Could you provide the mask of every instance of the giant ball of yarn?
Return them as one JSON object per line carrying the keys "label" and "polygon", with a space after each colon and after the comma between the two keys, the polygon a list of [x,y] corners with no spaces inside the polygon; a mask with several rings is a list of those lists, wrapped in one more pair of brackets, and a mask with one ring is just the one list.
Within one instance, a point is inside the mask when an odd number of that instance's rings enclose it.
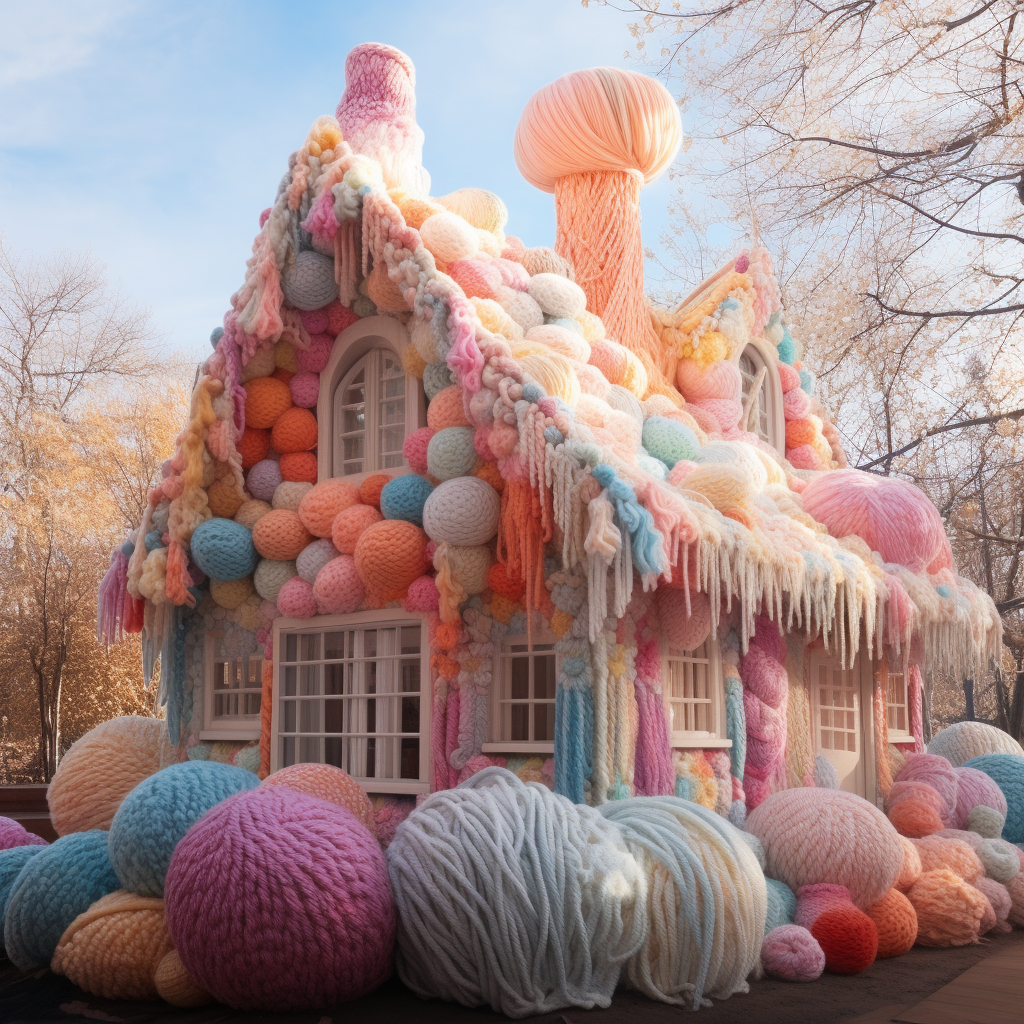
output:
{"label": "giant ball of yarn", "polygon": [[423,513],[423,528],[432,541],[460,546],[475,546],[487,543],[497,531],[501,508],[501,499],[497,491],[485,481],[476,477],[462,477],[443,482],[435,488],[425,502]]}
{"label": "giant ball of yarn", "polygon": [[270,502],[273,498],[277,488],[283,481],[279,461],[267,459],[258,463],[249,470],[246,479],[246,489],[254,498],[264,502]]}
{"label": "giant ball of yarn", "polygon": [[361,504],[340,511],[334,521],[331,534],[334,546],[340,554],[354,554],[359,538],[366,529],[382,519],[381,513],[372,506]]}
{"label": "giant ball of yarn", "polygon": [[291,391],[287,383],[274,377],[267,376],[254,378],[243,385],[246,394],[245,413],[246,426],[253,429],[266,430],[272,428],[274,424],[292,405]]}
{"label": "giant ball of yarn", "polygon": [[365,595],[364,585],[358,573],[353,557],[349,555],[340,555],[323,566],[316,576],[313,586],[313,592],[319,614],[346,614],[356,611],[363,602]]}
{"label": "giant ball of yarn", "polygon": [[1001,837],[1015,844],[1024,843],[1024,757],[1006,753],[993,753],[970,759],[964,766],[982,771],[998,785],[1006,800],[1007,806],[1006,818]]}
{"label": "giant ball of yarn", "polygon": [[317,310],[327,305],[338,296],[335,277],[334,262],[331,258],[312,250],[307,250],[296,253],[294,263],[286,268],[281,278],[281,287],[287,301],[297,309],[307,311]]}
{"label": "giant ball of yarn", "polygon": [[295,453],[306,452],[316,447],[318,438],[317,419],[307,408],[293,407],[284,412],[275,423],[271,432],[271,439],[274,450],[283,453]]}
{"label": "giant ball of yarn", "polygon": [[479,457],[474,446],[474,429],[467,427],[448,427],[433,434],[428,443],[426,460],[429,474],[443,481],[470,474]]}
{"label": "giant ball of yarn", "polygon": [[360,503],[359,491],[356,485],[348,480],[333,478],[319,482],[303,496],[299,504],[298,515],[304,526],[316,537],[326,538],[331,536],[333,524],[339,513]]}
{"label": "giant ball of yarn", "polygon": [[414,474],[405,474],[389,481],[382,489],[380,495],[380,510],[384,518],[392,520],[401,519],[419,526],[423,525],[423,509],[427,499],[433,491],[433,485],[424,477]]}
{"label": "giant ball of yarn", "polygon": [[692,460],[699,449],[699,443],[693,431],[683,424],[663,416],[652,416],[643,423],[642,442],[649,454],[658,459],[671,469],[681,460]]}
{"label": "giant ball of yarn", "polygon": [[293,561],[312,540],[312,536],[303,523],[298,513],[288,509],[276,508],[256,522],[251,535],[253,545],[262,557],[277,561]]}
{"label": "giant ball of yarn", "polygon": [[3,949],[4,922],[7,903],[15,882],[26,862],[43,849],[41,845],[26,845],[11,848],[6,850],[0,850],[0,950]]}
{"label": "giant ball of yarn", "polygon": [[992,778],[976,768],[961,766],[953,768],[957,781],[957,802],[952,824],[955,829],[967,829],[972,811],[979,807],[987,807],[1005,819],[1008,810],[1006,799],[1002,791]]}
{"label": "giant ball of yarn", "polygon": [[919,488],[899,478],[879,476],[852,469],[839,469],[819,476],[803,490],[802,499],[804,510],[816,520],[824,524],[835,537],[858,536],[886,561],[903,565],[916,572],[924,570],[932,572],[953,567],[952,554],[939,511]]}
{"label": "giant ball of yarn", "polygon": [[355,567],[367,591],[386,601],[400,598],[412,582],[422,574],[426,565],[425,553],[427,542],[426,534],[420,528],[403,520],[382,520],[363,531],[355,547],[354,557]]}
{"label": "giant ball of yarn", "polygon": [[242,524],[229,519],[213,518],[200,524],[194,531],[189,543],[192,558],[198,568],[210,578],[223,581],[233,581],[249,575],[254,571],[256,564],[256,549],[253,542],[253,533]]}
{"label": "giant ball of yarn", "polygon": [[377,835],[373,808],[367,795],[359,785],[348,773],[330,764],[312,763],[298,763],[278,770],[263,780],[263,786],[281,786],[337,805],[351,812],[372,834]]}
{"label": "giant ball of yarn", "polygon": [[746,828],[760,839],[764,847],[768,874],[783,881],[795,890],[805,885],[829,882],[845,886],[858,907],[867,907],[883,896],[895,883],[903,867],[904,855],[900,837],[881,811],[859,796],[844,791],[794,787],[771,795],[747,816]]}
{"label": "giant ball of yarn", "polygon": [[705,593],[661,586],[657,592],[658,611],[662,630],[671,647],[680,651],[693,651],[708,639],[711,631],[711,612],[709,599]]}
{"label": "giant ball of yarn", "polygon": [[254,788],[260,783],[258,777],[252,773],[228,764],[196,760],[172,765],[141,782],[124,800],[114,818],[109,835],[109,855],[122,888],[135,894],[158,898],[163,896],[165,876],[175,847],[191,826],[213,807],[235,793]]}
{"label": "giant ball of yarn", "polygon": [[1005,731],[984,723],[971,721],[950,724],[935,734],[928,746],[928,753],[943,756],[955,767],[963,765],[970,760],[983,755],[1000,753],[1024,756],[1024,748]]}
{"label": "giant ball of yarn", "polygon": [[155,999],[158,994],[155,978],[157,967],[173,946],[166,925],[163,900],[118,890],[101,898],[73,921],[64,932],[54,954],[50,968],[87,992],[108,999]]}
{"label": "giant ball of yarn", "polygon": [[813,981],[820,977],[825,967],[825,956],[817,941],[806,928],[791,924],[784,924],[769,931],[762,942],[761,961],[766,973],[784,980],[798,982]]}
{"label": "giant ball of yarn", "polygon": [[908,754],[903,764],[893,777],[895,785],[910,782],[923,783],[932,788],[942,801],[937,810],[944,823],[949,826],[954,820],[958,796],[958,781],[952,767],[946,759],[940,756],[925,753],[917,754]]}
{"label": "giant ball of yarn", "polygon": [[35,834],[27,831],[21,823],[8,817],[0,816],[0,851],[23,846],[36,845],[46,845],[46,840]]}
{"label": "giant ball of yarn", "polygon": [[894,888],[869,907],[866,912],[875,925],[878,936],[877,958],[882,959],[900,956],[909,951],[917,938],[917,918],[913,906],[903,893]]}
{"label": "giant ball of yarn", "polygon": [[794,923],[794,915],[796,910],[797,898],[792,889],[784,883],[766,876],[767,912],[765,927],[765,934],[784,925]]}
{"label": "giant ball of yarn", "polygon": [[872,920],[864,913],[853,906],[829,909],[816,918],[810,930],[813,937],[821,947],[825,960],[826,969],[837,974],[858,974],[869,968],[877,956],[878,940],[877,930]]}
{"label": "giant ball of yarn", "polygon": [[226,1005],[247,1011],[279,1011],[324,1008],[372,991],[390,975],[396,921],[383,854],[378,843],[348,810],[275,784],[235,795],[214,808],[195,825],[177,847],[168,872],[165,897],[168,928],[183,964],[197,983]]}
{"label": "giant ball of yarn", "polygon": [[166,724],[163,720],[132,716],[112,719],[102,723],[76,741],[63,756],[48,787],[47,800],[52,824],[58,835],[95,829],[109,829],[118,808],[127,794],[146,778],[177,760],[177,749],[168,741]]}
{"label": "giant ball of yarn", "polygon": [[43,848],[25,864],[15,881],[7,902],[4,923],[4,945],[9,960],[22,969],[48,966],[64,930],[94,902],[118,888],[119,884],[108,855],[106,831],[95,829],[61,837],[51,845]]}
{"label": "giant ball of yarn", "polygon": [[253,580],[256,592],[265,600],[275,604],[280,588],[297,574],[297,562],[292,560],[282,561],[267,559],[261,559],[255,572]]}
{"label": "giant ball of yarn", "polygon": [[918,923],[917,944],[932,947],[960,946],[977,942],[987,902],[983,894],[948,869],[939,869],[923,873],[906,894],[915,911]]}
{"label": "giant ball of yarn", "polygon": [[340,553],[330,539],[320,538],[307,545],[295,560],[295,568],[298,575],[311,584],[315,581],[317,575],[323,567]]}

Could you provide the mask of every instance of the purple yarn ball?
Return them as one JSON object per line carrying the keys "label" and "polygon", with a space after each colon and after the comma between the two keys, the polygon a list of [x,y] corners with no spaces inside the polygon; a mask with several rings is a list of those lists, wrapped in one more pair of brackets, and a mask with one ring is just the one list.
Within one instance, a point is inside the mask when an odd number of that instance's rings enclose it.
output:
{"label": "purple yarn ball", "polygon": [[278,461],[267,459],[254,464],[248,472],[246,480],[246,488],[253,497],[268,502],[272,501],[275,490],[279,486],[283,479]]}
{"label": "purple yarn ball", "polygon": [[761,954],[762,965],[767,973],[787,981],[813,981],[820,977],[825,967],[825,956],[818,942],[808,930],[802,926],[786,924],[775,928],[766,935],[762,943]]}
{"label": "purple yarn ball", "polygon": [[47,845],[46,840],[39,836],[27,831],[19,822],[8,817],[0,816],[0,851],[24,846]]}

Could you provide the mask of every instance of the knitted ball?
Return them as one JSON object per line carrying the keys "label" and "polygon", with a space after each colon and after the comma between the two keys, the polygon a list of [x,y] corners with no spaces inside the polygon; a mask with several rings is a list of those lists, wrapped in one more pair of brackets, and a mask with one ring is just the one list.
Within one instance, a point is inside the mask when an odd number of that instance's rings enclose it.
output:
{"label": "knitted ball", "polygon": [[430,539],[438,543],[449,543],[461,546],[474,546],[488,543],[497,531],[501,508],[501,498],[492,486],[477,477],[464,477],[445,481],[435,488],[426,501],[423,512],[423,526]]}
{"label": "knitted ball", "polygon": [[671,470],[679,460],[692,460],[699,449],[697,437],[688,427],[671,419],[660,416],[653,416],[644,421],[642,433],[642,444],[652,456],[664,462]]}
{"label": "knitted ball", "polygon": [[276,365],[275,355],[273,346],[266,345],[258,348],[250,360],[244,365],[241,378],[243,383],[261,377],[267,377],[274,372]]}
{"label": "knitted ball", "polygon": [[265,460],[259,462],[250,469],[246,477],[246,490],[255,498],[267,502],[271,501],[276,489],[283,480],[279,464],[276,460]]}
{"label": "knitted ball", "polygon": [[299,576],[311,584],[315,581],[318,572],[330,561],[338,556],[339,552],[331,540],[324,538],[315,540],[304,548],[295,560],[294,567]]}
{"label": "knitted ball", "polygon": [[[796,894],[786,884],[775,879],[766,877],[767,899],[767,912],[765,928],[765,934],[781,926],[793,923],[797,900]],[[743,833],[744,837],[750,833]]]}
{"label": "knitted ball", "polygon": [[16,846],[5,850],[0,850],[0,951],[3,951],[3,939],[5,914],[7,902],[16,880],[26,862],[42,850],[43,846],[35,845]]}
{"label": "knitted ball", "polygon": [[272,510],[272,506],[268,502],[257,500],[250,500],[243,503],[236,513],[234,520],[251,531],[260,518]]}
{"label": "knitted ball", "polygon": [[210,511],[214,517],[233,519],[240,507],[245,502],[245,497],[230,479],[224,478],[213,481],[207,489],[207,498]]}
{"label": "knitted ball", "polygon": [[356,322],[359,318],[352,308],[343,305],[335,299],[326,308],[328,319],[328,333],[336,336]]}
{"label": "knitted ball", "polygon": [[241,524],[225,518],[212,518],[200,524],[193,532],[189,544],[192,559],[201,571],[210,578],[225,581],[236,580],[251,574],[256,566],[256,550],[254,546],[254,534]]}
{"label": "knitted ball", "polygon": [[426,564],[425,551],[427,540],[423,530],[403,520],[384,520],[368,527],[360,536],[354,552],[355,567],[367,590],[386,601],[400,598],[412,582],[422,574]]}
{"label": "knitted ball", "polygon": [[960,946],[977,942],[987,902],[983,894],[946,868],[923,873],[906,894],[915,911],[918,922],[917,944],[932,947]]}
{"label": "knitted ball", "polygon": [[434,434],[430,439],[427,449],[427,467],[429,474],[443,481],[466,475],[471,472],[478,458],[474,443],[474,429],[466,427],[449,427]]}
{"label": "knitted ball", "polygon": [[427,423],[429,428],[435,431],[458,426],[464,427],[470,425],[464,410],[462,388],[452,385],[439,392],[430,402],[427,411]]}
{"label": "knitted ball", "polygon": [[960,766],[953,769],[957,780],[957,802],[951,826],[958,829],[966,828],[972,810],[977,807],[985,807],[991,809],[1004,819],[1007,813],[1007,803],[1002,791],[992,778],[976,768]]}
{"label": "knitted ball", "polygon": [[944,823],[951,824],[955,813],[957,798],[957,779],[949,762],[943,757],[925,753],[912,753],[907,755],[905,761],[893,777],[895,784],[911,781],[928,784],[940,797],[942,802],[939,813]]}
{"label": "knitted ball", "polygon": [[461,217],[456,214],[446,211],[429,217],[422,223],[419,230],[421,240],[437,261],[446,264],[472,256],[478,251],[479,241],[476,231]]}
{"label": "knitted ball", "polygon": [[316,448],[318,437],[316,418],[310,410],[305,408],[292,407],[282,414],[275,423],[271,431],[271,441],[274,449],[280,453],[303,452]]}
{"label": "knitted ball", "polygon": [[403,444],[403,457],[415,473],[423,474],[427,472],[427,451],[430,440],[434,432],[428,427],[423,427],[407,435]]}
{"label": "knitted ball", "polygon": [[403,600],[403,606],[407,611],[424,613],[435,612],[439,609],[439,594],[435,580],[429,576],[421,576],[410,585]]}
{"label": "knitted ball", "polygon": [[392,475],[387,473],[376,473],[365,477],[359,486],[359,498],[362,503],[380,509],[380,502],[383,489],[392,479]]}
{"label": "knitted ball", "polygon": [[157,966],[153,979],[155,987],[160,998],[174,1006],[181,1008],[197,1008],[212,1003],[212,997],[195,982],[182,963],[177,951],[172,948],[166,953]]}
{"label": "knitted ball", "polygon": [[276,604],[277,596],[282,586],[297,574],[296,561],[288,560],[282,561],[267,559],[261,559],[255,571],[253,580],[256,592],[266,601]]}
{"label": "knitted ball", "polygon": [[116,891],[103,897],[74,919],[63,934],[54,954],[51,969],[87,992],[108,999],[154,999],[158,994],[155,979],[157,967],[173,946],[166,925],[163,900]]}
{"label": "knitted ball", "polygon": [[903,893],[894,888],[869,907],[866,912],[875,925],[878,936],[877,958],[882,959],[900,956],[909,951],[917,938],[917,918],[913,906]]}
{"label": "knitted ball", "polygon": [[921,859],[922,869],[925,873],[940,869],[948,869],[966,881],[971,882],[984,873],[984,867],[980,859],[970,845],[959,840],[946,838],[937,835],[933,835],[921,839],[913,840]]}
{"label": "knitted ball", "polygon": [[191,826],[211,808],[233,794],[253,788],[259,784],[258,776],[239,768],[211,761],[187,761],[168,767],[144,780],[125,798],[114,818],[109,835],[109,857],[123,889],[143,896],[163,897],[165,874],[175,847]]}
{"label": "knitted ball", "polygon": [[475,297],[493,300],[497,289],[503,285],[503,279],[499,269],[478,259],[459,259],[448,266],[448,274],[460,286],[467,297]]}
{"label": "knitted ball", "polygon": [[294,263],[285,269],[281,277],[281,286],[284,296],[291,305],[300,310],[317,310],[338,297],[333,259],[313,250],[305,250],[295,254]]}
{"label": "knitted ball", "polygon": [[303,371],[296,374],[289,382],[289,386],[294,406],[306,409],[311,409],[316,407],[319,395],[320,381],[317,373]]}
{"label": "knitted ball", "polygon": [[281,615],[287,618],[304,619],[310,618],[317,613],[317,605],[311,584],[297,575],[291,579],[282,586],[278,592],[276,604]]}
{"label": "knitted ball", "polygon": [[915,883],[922,873],[922,866],[919,852],[911,839],[901,836],[901,843],[903,850],[903,862],[900,873],[894,887],[905,892]]}
{"label": "knitted ball", "polygon": [[317,377],[317,386],[319,387],[318,375],[326,368],[333,348],[334,337],[328,333],[319,332],[310,335],[310,343],[308,349],[296,352],[296,363],[299,372],[297,376],[311,374]]}
{"label": "knitted ball", "polygon": [[305,496],[300,503],[298,514],[305,527],[316,537],[326,538],[331,536],[333,523],[338,513],[360,503],[358,488],[352,482],[341,479],[329,479],[318,482]]}
{"label": "knitted ball", "polygon": [[26,846],[47,845],[46,840],[39,836],[27,831],[21,823],[8,817],[0,816],[0,851]]}
{"label": "knitted ball", "polygon": [[432,484],[423,477],[415,474],[406,474],[390,481],[383,488],[380,494],[380,509],[384,518],[393,520],[401,519],[422,527],[423,521],[423,509],[427,499],[433,490]]}
{"label": "knitted ball", "polygon": [[281,456],[279,463],[283,481],[307,483],[311,485],[316,484],[318,477],[318,464],[316,454],[308,451],[287,453]]}
{"label": "knitted ball", "polygon": [[943,821],[931,806],[919,800],[913,799],[906,799],[893,806],[888,813],[889,820],[900,835],[915,839],[930,835],[941,830],[944,826]]}
{"label": "knitted ball", "polygon": [[[1021,863],[1019,859],[1020,848],[998,837],[986,838],[973,832],[949,829],[934,838],[956,840],[969,846],[982,864],[984,875],[999,882],[1007,882],[1021,870]],[[955,865],[949,863],[949,868],[974,884],[978,876],[970,879],[964,871],[959,871]]]}
{"label": "knitted ball", "polygon": [[425,396],[428,402],[432,402],[440,393],[452,386],[453,380],[451,372],[445,363],[428,363],[424,365],[422,378]]}
{"label": "knitted ball", "polygon": [[589,343],[574,331],[553,325],[543,325],[534,328],[527,332],[525,340],[542,344],[575,362],[586,364],[590,358],[591,350]]}
{"label": "knitted ball", "polygon": [[261,556],[269,559],[283,561],[294,560],[306,545],[311,541],[312,537],[297,512],[284,509],[276,509],[259,520],[251,533],[252,543]]}
{"label": "knitted ball", "polygon": [[287,384],[273,377],[258,377],[243,384],[246,393],[245,414],[245,426],[257,429],[271,429],[279,417],[292,407],[291,391]]}
{"label": "knitted ball", "polygon": [[47,801],[54,830],[61,836],[93,829],[108,829],[122,800],[141,781],[177,760],[177,749],[168,742],[166,724],[163,720],[142,717],[126,716],[103,722],[74,743],[61,759],[47,790]]}
{"label": "knitted ball", "polygon": [[302,500],[311,489],[313,485],[307,482],[283,480],[275,490],[271,504],[273,509],[279,509],[297,513]]}
{"label": "knitted ball", "polygon": [[660,623],[666,638],[673,649],[684,651],[695,650],[709,637],[711,629],[710,603],[707,594],[660,586],[656,593]]}
{"label": "knitted ball", "polygon": [[813,981],[820,977],[825,967],[825,956],[818,942],[807,929],[791,924],[784,924],[769,931],[762,942],[761,961],[765,971],[770,975],[789,981],[800,982]]}
{"label": "knitted ball", "polygon": [[586,295],[580,286],[557,274],[549,273],[539,273],[530,278],[528,290],[529,296],[536,301],[546,315],[558,318],[573,318],[586,309]]}
{"label": "knitted ball", "polygon": [[369,505],[360,504],[349,507],[338,513],[334,521],[331,534],[334,548],[341,554],[354,554],[358,539],[367,528],[381,521],[383,516],[377,509]]}
{"label": "knitted ball", "polygon": [[365,591],[352,556],[344,554],[331,560],[318,572],[313,585],[313,593],[320,614],[346,614],[356,611],[364,601]]}
{"label": "knitted ball", "polygon": [[254,591],[253,577],[247,576],[237,580],[229,581],[210,580],[210,595],[212,599],[219,607],[229,610],[238,609]]}
{"label": "knitted ball", "polygon": [[331,803],[344,808],[350,812],[375,836],[377,831],[372,804],[363,790],[348,773],[332,765],[315,763],[299,763],[278,770],[264,779],[262,786],[281,786]]}
{"label": "knitted ball", "polygon": [[168,873],[165,899],[169,931],[183,964],[201,987],[232,1008],[254,1011],[279,1011],[324,1008],[371,991],[390,976],[396,920],[383,854],[376,840],[348,809],[273,784],[232,797],[209,812],[178,845]]}
{"label": "knitted ball", "polygon": [[486,588],[488,573],[492,560],[491,551],[487,545],[466,547],[450,546],[447,555],[447,563],[453,581],[469,595],[479,594]]}
{"label": "knitted ball", "polygon": [[27,861],[15,881],[8,898],[4,922],[4,945],[8,958],[17,966],[23,969],[48,966],[61,936],[74,919],[97,900],[118,888],[118,881],[108,856],[106,831],[94,829],[61,837]]}
{"label": "knitted ball", "polygon": [[810,930],[813,937],[818,943],[824,955],[826,969],[837,974],[858,974],[869,968],[876,958],[879,940],[875,925],[869,916],[852,906],[827,910],[818,917]]}
{"label": "knitted ball", "polygon": [[965,827],[970,830],[986,837],[1000,837],[1005,824],[1005,816],[994,809],[984,804],[980,804],[971,809]]}
{"label": "knitted ball", "polygon": [[1024,757],[1006,753],[994,753],[980,756],[967,761],[964,766],[982,771],[998,785],[1006,800],[1007,806],[1006,820],[1002,832],[1002,837],[1012,843],[1024,843]]}
{"label": "knitted ball", "polygon": [[1024,748],[1005,731],[981,722],[965,721],[950,725],[936,733],[928,746],[928,753],[945,757],[954,767],[963,765],[971,759],[988,754],[1014,754],[1024,757]]}
{"label": "knitted ball", "polygon": [[262,460],[266,458],[269,452],[271,440],[269,431],[246,426],[236,444],[236,448],[242,460],[242,469],[249,469]]}
{"label": "knitted ball", "polygon": [[904,858],[900,837],[881,811],[859,796],[839,790],[796,788],[778,792],[767,797],[747,818],[745,828],[760,839],[765,849],[768,875],[780,879],[794,889],[817,882],[830,882],[846,886],[856,906],[869,906],[892,888],[900,873]]}

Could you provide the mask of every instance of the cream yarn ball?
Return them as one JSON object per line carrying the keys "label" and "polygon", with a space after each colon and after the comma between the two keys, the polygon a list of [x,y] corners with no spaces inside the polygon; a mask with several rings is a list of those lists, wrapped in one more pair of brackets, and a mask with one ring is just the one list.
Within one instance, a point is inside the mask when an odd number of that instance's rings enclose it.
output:
{"label": "cream yarn ball", "polygon": [[262,559],[258,565],[254,574],[254,580],[256,591],[263,599],[272,603],[276,603],[278,594],[282,586],[297,574],[295,561],[283,561],[267,559]]}
{"label": "cream yarn ball", "polygon": [[425,220],[420,228],[420,236],[425,246],[438,261],[446,264],[474,255],[479,249],[479,238],[475,229],[461,217],[451,212],[442,212],[433,215]]}
{"label": "cream yarn ball", "polygon": [[272,501],[272,509],[284,509],[297,512],[302,499],[314,486],[308,482],[283,481],[275,490]]}
{"label": "cream yarn ball", "polygon": [[553,273],[539,273],[530,278],[529,294],[547,315],[557,318],[573,318],[586,309],[586,295],[580,286],[564,277]]}
{"label": "cream yarn ball", "polygon": [[988,754],[1001,753],[1024,756],[1024,748],[1007,733],[993,726],[981,722],[965,721],[950,725],[936,733],[927,749],[929,754],[935,754],[946,758],[956,768],[973,758]]}
{"label": "cream yarn ball", "polygon": [[496,534],[500,513],[500,498],[496,490],[488,483],[478,477],[459,477],[440,483],[427,498],[423,512],[423,527],[429,538],[437,543],[449,543],[460,547],[477,546],[487,543]]}

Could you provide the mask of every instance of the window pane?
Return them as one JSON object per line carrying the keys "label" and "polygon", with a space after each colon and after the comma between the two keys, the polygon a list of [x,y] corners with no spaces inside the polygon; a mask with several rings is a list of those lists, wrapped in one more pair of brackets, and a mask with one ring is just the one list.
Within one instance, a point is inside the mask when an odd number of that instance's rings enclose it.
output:
{"label": "window pane", "polygon": [[420,772],[420,738],[402,738],[401,743],[401,779],[418,779]]}
{"label": "window pane", "polygon": [[554,729],[555,707],[553,703],[534,705],[534,741],[552,741],[554,737]]}
{"label": "window pane", "polygon": [[546,655],[542,655],[534,657],[534,697],[538,699],[555,699],[555,667],[556,659],[554,653]]}
{"label": "window pane", "polygon": [[287,634],[285,641],[284,661],[289,662],[293,662],[297,660],[298,638],[297,634]]}
{"label": "window pane", "polygon": [[324,660],[340,659],[344,657],[344,645],[345,633],[341,632],[332,632],[324,634]]}
{"label": "window pane", "polygon": [[[511,659],[510,668],[510,695],[512,699],[529,699],[529,672],[530,662],[528,657],[516,657]],[[521,736],[513,738],[522,739],[527,737]]]}
{"label": "window pane", "polygon": [[300,660],[305,661],[318,660],[320,648],[320,634],[306,634],[301,636],[300,647]]}

